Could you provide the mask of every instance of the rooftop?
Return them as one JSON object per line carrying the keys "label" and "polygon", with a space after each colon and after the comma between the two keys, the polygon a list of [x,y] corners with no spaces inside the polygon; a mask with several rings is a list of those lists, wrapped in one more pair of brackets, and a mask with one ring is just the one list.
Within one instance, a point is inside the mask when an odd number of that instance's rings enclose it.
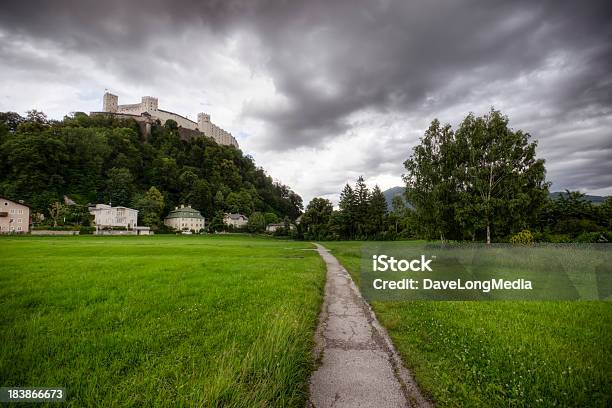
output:
{"label": "rooftop", "polygon": [[173,210],[165,218],[167,219],[182,218],[204,219],[204,218],[199,211],[195,209],[190,206],[180,206],[182,207],[177,207]]}
{"label": "rooftop", "polygon": [[247,217],[241,214],[237,213],[227,213],[226,212],[225,217],[229,217],[231,219],[236,220],[242,218],[247,219]]}

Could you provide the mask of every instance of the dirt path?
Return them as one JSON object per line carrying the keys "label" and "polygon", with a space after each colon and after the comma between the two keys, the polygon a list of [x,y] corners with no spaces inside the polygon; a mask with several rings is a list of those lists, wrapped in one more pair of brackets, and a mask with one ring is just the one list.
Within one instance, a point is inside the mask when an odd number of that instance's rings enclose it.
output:
{"label": "dirt path", "polygon": [[316,343],[315,356],[320,365],[311,377],[308,407],[316,408],[363,407],[381,408],[390,407],[428,407],[432,406],[422,395],[408,371],[403,365],[388,336],[385,329],[381,327],[369,306],[363,299],[358,289],[347,272],[331,254],[322,246],[317,244],[317,250],[327,265],[327,280],[325,290],[325,298],[316,334]]}

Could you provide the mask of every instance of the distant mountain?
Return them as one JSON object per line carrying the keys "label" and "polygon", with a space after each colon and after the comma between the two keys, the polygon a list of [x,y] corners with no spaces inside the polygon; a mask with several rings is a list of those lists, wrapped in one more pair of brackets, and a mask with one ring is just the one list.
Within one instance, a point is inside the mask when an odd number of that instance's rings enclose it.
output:
{"label": "distant mountain", "polygon": [[[405,189],[405,187],[397,186],[384,191],[383,193],[385,197],[387,204],[388,209],[392,211],[392,201],[395,196],[402,196],[402,197],[405,202],[405,197],[403,196]],[[405,203],[407,207],[412,208],[412,207],[409,203]]]}
{"label": "distant mountain", "polygon": [[[403,196],[406,187],[396,186],[384,191],[383,193],[385,197],[387,204],[388,209],[392,211],[392,201],[394,197],[400,195],[405,200]],[[599,205],[603,203],[608,198],[605,196],[585,195],[585,199],[589,201],[595,205]],[[568,193],[564,192],[550,192],[549,196],[551,200],[557,200],[560,196],[564,196]],[[408,202],[406,206],[412,209],[412,207]]]}
{"label": "distant mountain", "polygon": [[[604,196],[589,195],[585,195],[584,198],[588,201],[589,201],[595,205],[598,205],[603,204],[608,197]],[[561,196],[567,196],[567,192],[550,192],[549,196],[551,200],[555,200],[559,198]]]}

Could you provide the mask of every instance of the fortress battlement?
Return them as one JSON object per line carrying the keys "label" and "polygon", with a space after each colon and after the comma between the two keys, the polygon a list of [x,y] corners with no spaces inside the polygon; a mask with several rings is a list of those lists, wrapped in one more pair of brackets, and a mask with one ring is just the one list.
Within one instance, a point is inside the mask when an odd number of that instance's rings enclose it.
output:
{"label": "fortress battlement", "polygon": [[123,115],[133,115],[137,117],[142,117],[144,121],[150,119],[159,120],[162,124],[169,120],[174,120],[180,128],[196,131],[215,140],[218,144],[235,146],[238,149],[238,144],[233,135],[211,122],[209,114],[203,113],[199,113],[195,122],[181,115],[158,108],[158,98],[150,96],[143,96],[140,103],[119,105],[117,95],[106,92],[103,97],[103,113]]}

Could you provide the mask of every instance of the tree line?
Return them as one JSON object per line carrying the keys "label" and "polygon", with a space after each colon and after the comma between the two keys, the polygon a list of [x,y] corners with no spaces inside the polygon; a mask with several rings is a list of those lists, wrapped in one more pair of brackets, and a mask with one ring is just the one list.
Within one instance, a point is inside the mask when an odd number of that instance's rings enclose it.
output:
{"label": "tree line", "polygon": [[[247,216],[257,212],[270,219],[295,219],[302,213],[302,198],[285,185],[274,181],[262,168],[256,166],[252,158],[234,147],[219,145],[207,137],[181,140],[176,122],[171,120],[153,125],[150,137],[145,139],[136,121],[108,116],[90,116],[84,113],[74,113],[59,121],[48,120],[42,112],[30,111],[25,118],[14,112],[0,113],[0,195],[13,200],[22,200],[35,211],[56,222],[86,223],[88,218],[86,205],[94,203],[110,203],[139,209],[139,223],[159,229],[165,215],[176,206],[187,204],[198,210],[209,220],[222,218],[224,212],[242,213]],[[62,203],[65,195],[76,202],[59,218],[51,206],[57,202]]]}
{"label": "tree line", "polygon": [[537,144],[527,132],[510,129],[508,117],[492,108],[487,114],[478,117],[470,113],[454,131],[449,124],[443,125],[435,118],[404,164],[406,171],[403,177],[406,189],[404,195],[395,197],[389,211],[384,203],[384,197],[377,185],[370,193],[361,176],[354,187],[347,185],[340,194],[339,209],[334,211],[330,201],[322,198],[314,198],[305,210],[301,232],[305,239],[412,239],[499,242],[607,242],[612,240],[612,198],[608,198],[602,205],[593,205],[579,192],[567,192],[554,200],[550,198],[544,160],[536,156]]}
{"label": "tree line", "polygon": [[353,188],[347,183],[340,196],[339,209],[335,211],[330,200],[323,198],[314,198],[308,205],[301,220],[297,233],[300,238],[315,240],[336,240],[341,239],[352,240],[356,239],[363,240],[383,240],[393,238],[388,229],[389,221],[386,199],[380,188],[376,186],[370,191],[366,185],[363,177],[359,177]]}

